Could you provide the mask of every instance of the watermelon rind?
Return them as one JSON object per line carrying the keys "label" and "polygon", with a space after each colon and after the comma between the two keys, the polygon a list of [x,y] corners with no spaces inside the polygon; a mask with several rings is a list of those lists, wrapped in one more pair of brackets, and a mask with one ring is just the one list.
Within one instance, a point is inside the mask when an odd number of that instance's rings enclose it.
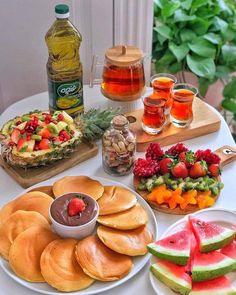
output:
{"label": "watermelon rind", "polygon": [[164,259],[179,265],[187,265],[189,257],[189,251],[169,249],[165,247],[163,247],[154,243],[152,243],[147,246],[149,252],[158,257],[162,259]]}
{"label": "watermelon rind", "polygon": [[207,252],[220,249],[224,247],[233,241],[235,236],[235,231],[228,229],[226,229],[225,232],[221,233],[221,234],[210,239],[206,239],[201,241],[200,246],[200,251],[204,253]]}
{"label": "watermelon rind", "polygon": [[172,273],[171,273],[169,269],[164,267],[163,265],[156,264],[152,264],[150,268],[151,271],[156,278],[167,286],[174,291],[179,293],[182,295],[188,295],[191,290],[191,284],[184,280],[180,278],[179,278]]}
{"label": "watermelon rind", "polygon": [[192,291],[188,294],[191,295],[236,295],[236,290],[234,290],[230,288],[222,288],[224,289],[214,290],[214,293],[212,290],[206,291]]}
{"label": "watermelon rind", "polygon": [[219,277],[224,275],[234,270],[236,266],[236,262],[232,259],[227,257],[226,256],[224,260],[217,263],[212,264],[208,265],[197,266],[193,265],[192,272],[192,280],[195,281],[204,281]]}

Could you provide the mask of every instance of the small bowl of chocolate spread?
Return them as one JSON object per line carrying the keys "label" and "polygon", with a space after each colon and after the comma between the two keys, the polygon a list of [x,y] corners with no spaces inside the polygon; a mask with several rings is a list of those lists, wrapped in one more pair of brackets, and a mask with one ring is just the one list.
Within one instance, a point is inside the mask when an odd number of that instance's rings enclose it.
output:
{"label": "small bowl of chocolate spread", "polygon": [[54,200],[49,209],[49,215],[54,229],[57,234],[64,238],[69,238],[82,239],[92,234],[95,227],[97,218],[99,213],[99,207],[97,202],[93,198],[88,195],[81,193],[67,193],[59,197]]}

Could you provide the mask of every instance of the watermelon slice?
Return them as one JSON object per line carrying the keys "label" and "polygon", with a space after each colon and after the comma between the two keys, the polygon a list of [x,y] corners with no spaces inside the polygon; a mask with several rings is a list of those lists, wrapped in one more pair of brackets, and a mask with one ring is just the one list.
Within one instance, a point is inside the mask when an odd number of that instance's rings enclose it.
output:
{"label": "watermelon slice", "polygon": [[201,282],[199,282],[193,283],[193,286],[192,291],[188,294],[191,295],[236,295],[236,291],[230,283],[228,279],[225,277],[223,276],[212,280]]}
{"label": "watermelon slice", "polygon": [[153,264],[150,269],[154,276],[159,280],[166,285],[171,289],[176,292],[180,293],[182,295],[186,295],[190,293],[192,283],[191,278],[188,273],[187,268],[186,266],[178,265],[176,265],[168,261],[160,260],[158,260],[157,263]]}
{"label": "watermelon slice", "polygon": [[191,236],[192,234],[190,230],[183,230],[177,232],[158,241],[150,244],[147,247],[150,253],[151,253],[158,257],[180,265],[187,265],[190,256],[191,244]]}
{"label": "watermelon slice", "polygon": [[189,221],[196,238],[198,243],[199,243],[200,252],[207,252],[219,249],[225,246],[231,242],[234,239],[235,235],[235,231],[218,225],[213,223],[207,222],[191,217],[190,216]]}
{"label": "watermelon slice", "polygon": [[221,253],[235,260],[236,262],[236,240],[235,240],[220,250]]}
{"label": "watermelon slice", "polygon": [[201,281],[210,280],[224,275],[230,272],[235,269],[236,265],[236,261],[224,255],[217,251],[211,251],[213,252],[206,253],[202,253],[198,252],[195,254],[192,269],[192,280],[195,281]]}

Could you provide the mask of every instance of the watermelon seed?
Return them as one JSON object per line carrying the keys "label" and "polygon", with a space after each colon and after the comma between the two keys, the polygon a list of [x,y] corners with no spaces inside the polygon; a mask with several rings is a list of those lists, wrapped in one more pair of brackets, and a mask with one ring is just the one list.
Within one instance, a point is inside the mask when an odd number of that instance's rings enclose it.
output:
{"label": "watermelon seed", "polygon": [[172,240],[170,240],[169,243],[173,244],[176,243]]}
{"label": "watermelon seed", "polygon": [[192,272],[187,270],[186,272],[185,270],[185,273],[191,276],[192,274]]}

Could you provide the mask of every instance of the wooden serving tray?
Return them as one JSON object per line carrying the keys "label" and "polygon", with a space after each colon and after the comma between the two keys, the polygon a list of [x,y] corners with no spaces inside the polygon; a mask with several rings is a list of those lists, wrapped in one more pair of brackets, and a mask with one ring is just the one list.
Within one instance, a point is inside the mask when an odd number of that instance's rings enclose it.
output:
{"label": "wooden serving tray", "polygon": [[98,146],[94,143],[82,142],[78,147],[78,149],[72,153],[70,157],[61,160],[55,161],[55,163],[49,165],[26,169],[12,166],[7,163],[1,156],[0,158],[0,164],[7,173],[24,188],[27,188],[42,181],[46,180],[86,160],[94,156],[98,153]]}
{"label": "wooden serving tray", "polygon": [[188,128],[178,128],[170,124],[164,128],[164,129],[160,134],[156,135],[150,135],[143,131],[141,125],[143,113],[143,109],[137,110],[126,114],[127,118],[129,116],[130,121],[136,121],[130,124],[130,129],[136,134],[137,146],[137,151],[142,152],[146,150],[148,146],[151,142],[158,142],[161,146],[165,146],[173,144],[184,141],[188,139],[194,138],[217,131],[219,130],[221,121],[219,116],[212,110],[213,109],[199,98],[195,98],[193,105],[193,120],[191,124]]}

